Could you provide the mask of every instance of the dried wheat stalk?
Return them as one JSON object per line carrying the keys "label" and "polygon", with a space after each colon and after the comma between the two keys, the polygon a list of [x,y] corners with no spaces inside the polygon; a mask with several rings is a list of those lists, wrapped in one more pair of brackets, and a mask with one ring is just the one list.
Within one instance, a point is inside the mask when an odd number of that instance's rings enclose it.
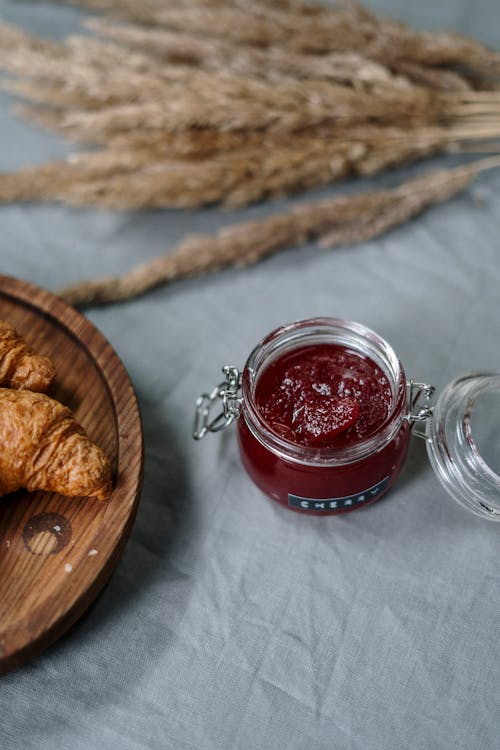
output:
{"label": "dried wheat stalk", "polygon": [[252,46],[236,47],[222,38],[214,37],[207,39],[196,34],[166,29],[147,28],[126,24],[118,24],[102,19],[92,19],[85,24],[89,29],[134,51],[156,58],[157,63],[171,63],[195,65],[210,70],[230,69],[235,72],[261,78],[280,81],[288,76],[300,79],[311,78],[323,78],[365,89],[380,84],[407,87],[411,81],[440,90],[470,90],[471,84],[467,79],[453,71],[399,59],[396,70],[403,75],[396,75],[388,68],[359,51],[330,52],[323,54],[308,54],[293,52],[282,47],[272,46],[264,49]]}
{"label": "dried wheat stalk", "polygon": [[[395,123],[439,122],[463,106],[460,97],[442,95],[417,87],[395,87],[387,82],[381,92],[361,91],[320,79],[288,80],[278,84],[226,71],[213,72],[179,65],[156,70],[153,63],[143,63],[143,56],[130,56],[125,48],[85,39],[70,43],[54,60],[50,51],[34,50],[32,40],[23,48],[19,39],[13,42],[0,26],[0,46],[4,53],[1,66],[11,73],[36,82],[30,86],[22,79],[18,90],[38,100],[60,108],[71,105],[69,112],[60,114],[60,128],[92,134],[92,138],[106,138],[110,133],[128,131],[138,128],[146,131],[173,130],[190,126],[206,126],[229,130],[251,129],[256,130],[271,129],[275,132],[293,132],[299,129],[331,122],[345,125],[369,121]],[[478,101],[482,103],[485,97],[477,93]],[[77,107],[80,96],[84,107]]]}
{"label": "dried wheat stalk", "polygon": [[302,188],[329,183],[351,174],[373,174],[381,169],[439,151],[450,134],[438,130],[422,132],[421,138],[409,141],[401,131],[384,140],[380,138],[373,143],[368,139],[350,140],[297,139],[291,144],[272,138],[267,142],[259,140],[240,148],[193,159],[174,159],[166,157],[150,145],[133,149],[112,148],[95,153],[78,155],[67,160],[24,169],[0,179],[0,203],[43,200],[63,201],[73,206],[97,206],[108,209],[121,210],[150,207],[186,207],[221,202],[229,206],[242,206],[263,198],[283,196]]}
{"label": "dried wheat stalk", "polygon": [[[156,64],[169,63],[201,67],[208,70],[230,70],[236,73],[278,82],[288,78],[323,78],[342,83],[351,83],[360,89],[382,83],[402,87],[408,87],[407,78],[394,76],[387,68],[357,52],[351,51],[321,55],[310,55],[295,53],[280,47],[271,47],[264,49],[257,47],[238,47],[222,38],[206,38],[190,33],[115,23],[101,19],[91,19],[85,23],[87,28],[134,51],[154,59]],[[470,88],[469,84],[461,77],[448,71],[433,71],[435,88],[465,90]],[[414,74],[421,76],[422,72],[418,69],[410,71],[410,79]]]}
{"label": "dried wheat stalk", "polygon": [[241,44],[262,48],[280,46],[303,53],[325,54],[355,49],[362,51],[367,57],[395,70],[401,60],[426,67],[445,68],[459,67],[474,79],[500,73],[500,58],[498,54],[486,49],[481,45],[458,34],[417,32],[404,24],[378,17],[355,3],[332,8],[317,4],[313,7],[306,2],[272,4],[262,1],[249,3],[240,1],[214,3],[192,0],[188,3],[179,3],[145,2],[137,3],[132,0],[82,0],[77,3],[95,10],[103,10],[116,17],[128,20],[146,27],[165,28],[228,40]]}
{"label": "dried wheat stalk", "polygon": [[33,102],[21,110],[35,122],[60,131],[77,142],[100,146],[100,151],[78,154],[66,162],[48,164],[0,176],[0,201],[50,200],[115,209],[198,205],[217,202],[236,206],[336,181],[348,175],[367,174],[444,150],[458,150],[500,138],[500,92],[494,91],[500,72],[500,56],[469,40],[451,34],[425,34],[375,16],[357,5],[333,9],[296,0],[280,0],[271,6],[262,0],[178,0],[166,4],[161,0],[83,0],[82,4],[129,21],[121,26],[103,18],[89,20],[88,26],[102,38],[71,36],[61,44],[46,42],[6,25],[0,25],[0,66],[16,78],[2,84]]}
{"label": "dried wheat stalk", "polygon": [[140,295],[157,286],[183,278],[197,276],[232,266],[245,266],[287,247],[299,245],[312,238],[319,237],[322,248],[361,242],[373,238],[416,215],[430,205],[446,200],[468,186],[472,179],[482,170],[500,166],[500,159],[489,158],[469,165],[451,169],[435,171],[404,183],[399,187],[303,204],[286,213],[274,215],[269,218],[246,222],[225,228],[213,236],[203,235],[188,237],[169,253],[119,276],[78,283],[61,290],[59,294],[72,304],[80,306],[111,303],[126,300]]}

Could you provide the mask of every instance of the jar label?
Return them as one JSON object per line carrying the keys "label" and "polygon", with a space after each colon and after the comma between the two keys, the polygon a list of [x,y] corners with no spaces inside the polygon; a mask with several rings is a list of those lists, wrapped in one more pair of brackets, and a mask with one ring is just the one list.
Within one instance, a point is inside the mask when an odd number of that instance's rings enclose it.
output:
{"label": "jar label", "polygon": [[390,477],[387,476],[376,484],[366,490],[347,496],[322,499],[311,499],[288,493],[288,505],[301,511],[324,512],[328,512],[357,507],[375,500],[383,491],[387,486]]}

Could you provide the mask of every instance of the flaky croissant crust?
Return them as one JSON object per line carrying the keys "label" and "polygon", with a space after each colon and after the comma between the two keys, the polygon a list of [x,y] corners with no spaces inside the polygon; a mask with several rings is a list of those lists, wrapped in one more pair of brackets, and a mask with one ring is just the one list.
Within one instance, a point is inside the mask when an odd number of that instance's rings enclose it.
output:
{"label": "flaky croissant crust", "polygon": [[4,386],[17,389],[26,389],[39,392],[47,391],[55,375],[55,369],[50,359],[35,353],[11,325],[5,321],[0,320],[0,386]]}
{"label": "flaky croissant crust", "polygon": [[69,496],[93,496],[102,500],[108,499],[112,491],[111,463],[101,449],[91,442],[68,408],[44,394],[23,390],[18,391],[0,387],[0,496],[21,488],[50,491]]}

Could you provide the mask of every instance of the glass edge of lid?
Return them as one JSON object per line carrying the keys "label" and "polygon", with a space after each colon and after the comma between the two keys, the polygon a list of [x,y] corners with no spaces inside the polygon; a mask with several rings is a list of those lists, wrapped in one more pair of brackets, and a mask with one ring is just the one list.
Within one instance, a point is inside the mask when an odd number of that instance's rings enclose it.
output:
{"label": "glass edge of lid", "polygon": [[[426,444],[428,456],[432,467],[443,487],[454,500],[478,516],[491,521],[500,521],[500,477],[488,464],[481,455],[472,437],[471,424],[471,412],[477,399],[484,394],[494,394],[500,405],[500,373],[472,373],[457,378],[450,382],[440,394],[434,407],[432,416],[426,423]],[[500,428],[500,411],[498,420]]]}

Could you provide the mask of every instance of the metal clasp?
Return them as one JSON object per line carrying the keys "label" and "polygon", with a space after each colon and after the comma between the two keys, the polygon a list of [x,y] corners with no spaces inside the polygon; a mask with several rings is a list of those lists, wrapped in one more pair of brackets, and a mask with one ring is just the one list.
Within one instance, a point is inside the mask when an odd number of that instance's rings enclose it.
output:
{"label": "metal clasp", "polygon": [[414,429],[415,422],[426,422],[432,417],[434,406],[433,398],[435,393],[435,387],[429,384],[416,382],[412,380],[407,382],[408,400],[408,413],[405,418],[412,426],[414,435],[423,439],[427,439],[424,429]]}
{"label": "metal clasp", "polygon": [[[224,365],[222,370],[226,378],[210,392],[201,394],[196,401],[196,408],[193,429],[193,436],[194,440],[200,440],[209,432],[217,432],[227,427],[239,417],[242,405],[241,386],[242,376],[238,368],[230,365]],[[210,416],[214,406],[220,399],[222,403],[222,411],[212,418]]]}

